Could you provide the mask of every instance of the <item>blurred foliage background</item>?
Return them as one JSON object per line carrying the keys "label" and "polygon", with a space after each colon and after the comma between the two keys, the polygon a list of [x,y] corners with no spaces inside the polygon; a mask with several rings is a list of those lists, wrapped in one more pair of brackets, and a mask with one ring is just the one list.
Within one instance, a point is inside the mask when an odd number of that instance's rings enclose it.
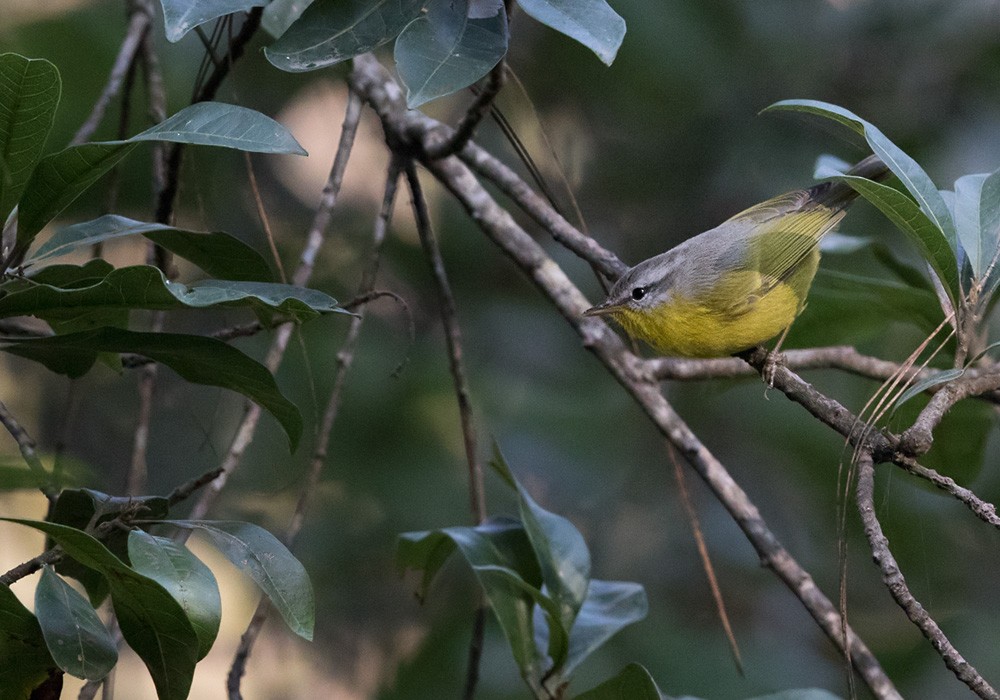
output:
{"label": "blurred foliage background", "polygon": [[[962,174],[1000,167],[1000,11],[996,0],[611,1],[629,25],[625,43],[610,69],[585,49],[519,14],[513,23],[510,61],[538,113],[512,84],[499,103],[551,178],[556,174],[541,131],[548,135],[593,236],[632,263],[663,250],[764,198],[811,182],[813,160],[826,151],[854,161],[865,153],[808,121],[756,113],[779,98],[814,98],[842,105],[873,122],[919,161],[942,188]],[[846,695],[845,666],[797,601],[757,560],[735,525],[694,478],[690,480],[747,670],[741,678],[730,659],[660,438],[552,309],[428,178],[429,197],[457,300],[482,447],[494,438],[539,503],[570,518],[589,540],[597,578],[639,581],[650,595],[650,616],[624,631],[580,670],[572,688],[582,692],[633,660],[645,664],[667,694],[733,699],[809,685]],[[443,571],[424,607],[414,601],[414,580],[399,577],[392,561],[398,532],[468,523],[464,456],[432,283],[402,195],[378,284],[405,297],[417,329],[411,344],[405,314],[389,301],[375,305],[366,323],[320,490],[297,547],[318,592],[317,640],[309,646],[274,624],[251,660],[247,697],[428,698],[459,696],[476,593],[470,574],[454,561]],[[842,440],[757,380],[673,384],[665,390],[682,415],[742,484],[776,533],[832,599],[837,593],[837,478],[846,454]],[[1000,676],[997,538],[959,505],[886,466],[878,471],[879,515],[911,587],[968,659],[988,678]],[[261,36],[218,96],[260,110],[283,121],[310,152],[309,159],[254,157],[254,166],[286,269],[293,267],[331,159],[343,116],[345,67],[297,76],[279,72],[263,60]],[[49,453],[62,441],[86,485],[116,494],[123,489],[135,422],[136,376],[97,368],[74,387],[34,365],[4,355],[0,395]],[[52,60],[63,74],[63,98],[49,150],[67,143],[100,92],[124,30],[124,9],[117,1],[4,2],[0,49]],[[958,697],[964,691],[884,591],[851,506],[848,514],[849,618],[908,698]],[[162,492],[218,464],[242,409],[234,395],[186,384],[162,372],[150,444],[151,491]],[[342,300],[354,296],[381,193],[386,157],[377,122],[367,114],[313,284]],[[185,162],[177,224],[205,230],[226,230],[266,250],[241,155],[190,149]],[[909,318],[860,295],[825,296],[819,284],[787,346],[856,343],[862,351],[901,361],[923,336]],[[309,453],[309,439],[294,456],[268,417],[215,515],[249,520],[281,532],[290,514]],[[993,503],[1000,498],[994,413],[983,405],[956,412],[935,465]],[[329,316],[304,326],[277,377],[314,425],[329,388],[346,319]],[[230,574],[222,642],[199,670],[192,697],[219,697],[230,653],[255,604],[248,589]],[[478,697],[487,700],[527,697],[507,647],[491,620]],[[156,27],[173,112],[185,105],[203,49],[194,34],[171,46]],[[117,214],[150,219],[148,151],[126,162]],[[877,386],[834,371],[816,371],[806,378],[857,412]],[[905,259],[908,245],[865,204],[859,204],[840,228],[884,241]],[[865,251],[824,257],[823,267],[887,276]],[[0,529],[4,570],[33,553],[23,530]],[[600,290],[587,265],[545,242],[570,275],[596,300]],[[206,333],[244,319],[201,314],[176,323]],[[100,215],[101,196],[90,196],[63,213],[64,224]],[[515,157],[489,122],[477,138],[514,166]],[[2,495],[3,510],[39,514],[42,498]],[[489,512],[513,512],[510,494],[490,476]],[[437,118],[455,117],[469,98],[463,94],[427,106]],[[142,248],[111,244],[111,260],[142,260]],[[260,357],[268,339],[239,340],[240,347]],[[151,692],[141,681],[124,698]],[[114,137],[113,117],[97,136]]]}

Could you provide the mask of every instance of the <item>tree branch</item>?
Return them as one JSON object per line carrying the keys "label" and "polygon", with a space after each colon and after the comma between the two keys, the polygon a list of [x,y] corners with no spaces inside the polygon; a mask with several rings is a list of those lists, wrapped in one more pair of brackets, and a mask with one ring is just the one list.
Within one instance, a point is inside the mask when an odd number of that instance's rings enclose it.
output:
{"label": "tree branch", "polygon": [[940,654],[949,670],[981,698],[997,700],[1000,696],[957,651],[937,624],[908,589],[902,573],[889,548],[889,544],[875,513],[874,500],[874,462],[870,450],[861,449],[858,461],[857,505],[874,558],[882,573],[883,581],[896,602],[930,642],[934,649]]}
{"label": "tree branch", "polygon": [[[305,483],[301,489],[295,511],[285,534],[285,545],[291,548],[302,526],[328,455],[329,439],[340,408],[346,376],[353,362],[356,345],[364,318],[363,305],[360,311],[352,318],[345,339],[337,356],[337,365],[332,389],[325,409]],[[359,285],[359,298],[371,295],[377,276],[382,246],[385,240],[396,195],[399,172],[399,166],[395,158],[389,166],[382,206],[374,227],[371,257]],[[263,598],[259,603],[252,619],[242,636],[227,677],[227,690],[230,700],[241,700],[241,680],[256,640],[269,614],[271,607],[267,599]]]}

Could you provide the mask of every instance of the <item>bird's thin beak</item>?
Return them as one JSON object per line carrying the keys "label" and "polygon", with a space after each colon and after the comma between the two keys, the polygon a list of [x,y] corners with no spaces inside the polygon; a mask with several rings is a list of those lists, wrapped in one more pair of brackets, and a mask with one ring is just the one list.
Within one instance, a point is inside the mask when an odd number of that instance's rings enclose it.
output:
{"label": "bird's thin beak", "polygon": [[620,309],[622,305],[621,304],[611,300],[606,300],[606,301],[590,308],[583,312],[583,316],[598,316],[612,314]]}

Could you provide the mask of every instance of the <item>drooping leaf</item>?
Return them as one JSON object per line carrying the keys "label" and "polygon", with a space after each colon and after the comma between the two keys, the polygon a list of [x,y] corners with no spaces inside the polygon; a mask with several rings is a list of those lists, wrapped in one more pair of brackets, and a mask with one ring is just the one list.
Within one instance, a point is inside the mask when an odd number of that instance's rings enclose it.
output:
{"label": "drooping leaf", "polygon": [[418,17],[427,0],[315,0],[275,43],[265,49],[266,58],[278,68],[290,72],[311,71],[338,63],[374,49],[394,39],[406,25]]}
{"label": "drooping leaf", "polygon": [[464,0],[430,0],[426,13],[407,25],[396,41],[394,55],[400,77],[407,88],[407,105],[413,108],[439,97],[455,92],[474,83],[484,76],[497,64],[507,51],[508,33],[506,10],[501,2],[490,17],[470,18],[470,5]]}
{"label": "drooping leaf", "polygon": [[958,269],[958,263],[954,250],[943,236],[938,228],[911,199],[892,187],[856,176],[838,176],[832,179],[844,181],[875,206],[911,239],[920,251],[923,258],[931,265],[953,302],[960,297]]}
{"label": "drooping leaf", "polygon": [[304,567],[279,540],[266,530],[250,523],[231,521],[175,521],[165,521],[180,527],[195,528],[206,534],[216,547],[238,568],[249,576],[268,597],[293,632],[308,640],[312,639],[315,616],[315,606],[312,585]]}
{"label": "drooping leaf", "polygon": [[613,10],[605,0],[519,0],[518,5],[529,15],[538,21],[561,33],[574,39],[593,51],[605,65],[611,65],[624,38],[626,27],[624,19]]}
{"label": "drooping leaf", "polygon": [[898,408],[916,396],[933,387],[947,383],[962,376],[966,370],[959,368],[951,368],[953,369],[941,371],[912,385],[897,398],[894,403],[895,408]]}
{"label": "drooping leaf", "polygon": [[57,667],[48,650],[38,621],[6,585],[0,584],[0,660],[0,697],[11,700],[29,700],[34,689],[44,682]]}
{"label": "drooping leaf", "polygon": [[309,155],[283,125],[258,111],[241,106],[216,102],[206,101],[193,104],[179,111],[162,122],[130,138],[128,142],[147,141],[161,141],[221,147],[247,152],[274,154]]}
{"label": "drooping leaf", "polygon": [[28,278],[8,282],[4,287],[5,295],[0,298],[0,317],[31,315],[45,319],[63,320],[77,317],[80,313],[102,310],[129,309],[167,310],[246,307],[265,318],[277,313],[299,320],[313,318],[322,313],[343,312],[333,298],[319,291],[285,284],[262,282],[208,279],[186,284],[169,280],[158,268],[146,265],[113,268],[98,259],[81,266],[55,265],[40,269]]}
{"label": "drooping leaf", "polygon": [[203,658],[211,648],[217,636],[221,621],[221,600],[216,580],[210,569],[184,546],[170,539],[151,535],[141,530],[131,530],[128,539],[128,551],[132,567],[140,573],[160,583],[183,608],[199,640],[199,660]]}
{"label": "drooping leaf", "polygon": [[265,6],[261,22],[261,27],[275,39],[284,34],[310,4],[312,4],[313,0],[273,0]]}
{"label": "drooping leaf", "polygon": [[[78,489],[65,489],[60,492],[48,521],[82,530],[92,524],[96,526],[115,518],[126,510],[148,518],[166,518],[169,505],[166,498],[154,496],[115,497],[92,489],[82,488]],[[60,575],[73,577],[83,585],[92,604],[95,608],[105,599],[109,591],[107,581],[102,574],[72,558],[64,558],[55,565],[55,569]],[[123,561],[127,559],[127,533],[118,528],[106,535],[103,543],[113,554]],[[50,538],[45,547],[52,547],[54,543]]]}
{"label": "drooping leaf", "polygon": [[186,107],[157,125],[124,141],[109,141],[72,146],[43,158],[32,174],[20,202],[17,245],[25,251],[42,227],[52,219],[102,176],[130,153],[142,141],[160,141],[217,146],[252,152],[307,154],[285,128],[267,116],[248,108],[213,102],[202,102]]}
{"label": "drooping leaf", "polygon": [[256,402],[275,417],[287,434],[292,452],[296,449],[302,430],[302,418],[297,408],[281,394],[271,373],[262,365],[228,344],[216,339],[195,335],[135,332],[116,328],[101,328],[96,330],[34,339],[9,340],[0,346],[0,350],[41,362],[53,371],[73,377],[81,376],[92,367],[99,353],[130,353],[142,356],[168,366],[189,382],[233,390]]}
{"label": "drooping leaf", "polygon": [[644,619],[648,611],[648,602],[644,588],[637,583],[599,580],[591,580],[587,595],[570,631],[568,657],[561,674],[567,678],[583,660],[601,646],[611,637],[625,627]]}
{"label": "drooping leaf", "polygon": [[[944,198],[924,171],[914,160],[886,137],[877,127],[842,107],[814,100],[783,100],[769,106],[763,111],[786,110],[811,114],[830,119],[863,136],[876,154],[900,180],[916,202],[916,206],[912,207],[904,202],[907,198],[888,186],[865,182],[861,177],[840,177],[877,206],[918,245],[922,253],[938,274],[954,305],[959,295],[957,258],[959,251],[955,222]],[[920,217],[912,213],[912,208],[919,209]]]}
{"label": "drooping leaf", "polygon": [[160,0],[164,15],[165,34],[169,42],[177,42],[188,32],[195,27],[228,14],[247,11],[254,7],[262,6],[267,4],[267,0]]}
{"label": "drooping leaf", "polygon": [[40,156],[53,122],[61,91],[61,79],[55,66],[45,59],[30,59],[14,53],[5,53],[0,56],[0,228],[18,201]]}
{"label": "drooping leaf", "polygon": [[254,249],[233,236],[223,232],[208,233],[183,230],[162,224],[142,222],[115,215],[106,215],[94,220],[65,227],[58,231],[27,259],[26,263],[36,263],[108,240],[135,235],[142,235],[178,256],[190,261],[212,276],[220,279],[248,281],[271,281],[272,275],[266,260]]}
{"label": "drooping leaf", "polygon": [[591,564],[589,552],[581,534],[567,519],[541,508],[515,478],[498,448],[494,446],[493,468],[518,492],[521,519],[539,563],[547,592],[559,607],[561,623],[566,630],[571,630],[575,618],[587,596]]}
{"label": "drooping leaf", "polygon": [[44,567],[35,592],[35,612],[48,648],[58,666],[68,673],[82,679],[97,680],[105,677],[117,662],[118,656],[116,644],[89,601],[63,580],[49,567]]}
{"label": "drooping leaf", "polygon": [[[525,678],[538,678],[541,670],[541,660],[533,629],[533,608],[536,602],[534,592],[540,595],[541,575],[536,558],[522,526],[518,522],[503,518],[493,518],[475,527],[452,527],[434,531],[405,533],[400,536],[396,562],[404,569],[422,570],[424,574],[420,594],[425,595],[431,580],[450,555],[457,549],[472,569],[480,583],[513,653],[516,662]],[[568,652],[568,639],[564,637],[564,647]],[[556,629],[554,640],[561,633]],[[560,617],[556,608],[555,619]]]}
{"label": "drooping leaf", "polygon": [[112,602],[124,638],[146,665],[154,682],[159,700],[186,700],[197,660],[198,639],[182,608],[160,584],[128,567],[97,540],[81,530],[54,523],[10,518],[3,519],[40,530],[56,541],[67,555],[104,575],[110,588]]}
{"label": "drooping leaf", "polygon": [[[659,689],[649,672],[641,665],[633,663],[627,666],[615,676],[605,681],[596,687],[576,696],[576,700],[670,700]],[[693,697],[685,700],[695,700]]]}

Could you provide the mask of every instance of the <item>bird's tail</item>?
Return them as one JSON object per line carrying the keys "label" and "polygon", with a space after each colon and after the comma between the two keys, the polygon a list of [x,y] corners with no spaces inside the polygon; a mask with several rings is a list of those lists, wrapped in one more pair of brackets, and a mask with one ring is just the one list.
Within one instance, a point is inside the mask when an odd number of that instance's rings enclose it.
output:
{"label": "bird's tail", "polygon": [[[808,190],[811,199],[818,204],[837,210],[845,208],[858,196],[857,191],[845,182],[831,181],[818,184]],[[890,173],[889,169],[879,157],[874,154],[860,161],[846,171],[845,175],[862,177],[871,180],[878,181],[886,179]]]}

